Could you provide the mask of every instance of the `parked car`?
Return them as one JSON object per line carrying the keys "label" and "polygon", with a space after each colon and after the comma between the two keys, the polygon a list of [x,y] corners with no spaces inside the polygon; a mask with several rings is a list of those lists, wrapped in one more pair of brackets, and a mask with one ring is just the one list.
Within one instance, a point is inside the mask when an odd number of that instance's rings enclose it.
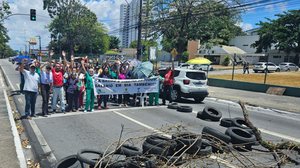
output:
{"label": "parked car", "polygon": [[280,67],[275,64],[271,62],[259,62],[253,65],[253,71],[256,73],[260,71],[263,72],[273,72],[271,71],[275,72],[279,72],[280,71]]}
{"label": "parked car", "polygon": [[195,64],[193,65],[191,64],[184,63],[182,64],[178,67],[183,68],[190,69],[201,70],[205,71],[210,70],[208,71],[213,71],[213,69],[212,65],[206,64]]}
{"label": "parked car", "polygon": [[11,56],[13,57],[9,57],[8,60],[10,62],[12,62],[12,59],[16,56]]}
{"label": "parked car", "polygon": [[19,56],[14,56],[16,57],[12,58],[12,60],[11,60],[14,65],[15,62],[20,63],[21,63],[23,59],[27,59],[30,60],[30,56],[24,55],[17,55]]}
{"label": "parked car", "polygon": [[[172,100],[177,101],[181,99],[181,97],[189,98],[193,98],[197,102],[202,102],[208,95],[207,77],[206,72],[198,70],[187,69],[183,68],[175,68],[174,73],[174,84],[173,91],[171,95]],[[159,72],[163,78],[166,73],[166,69],[160,69]]]}
{"label": "parked car", "polygon": [[279,64],[279,66],[282,72],[283,71],[298,71],[299,69],[299,67],[293,63],[287,62],[283,62]]}

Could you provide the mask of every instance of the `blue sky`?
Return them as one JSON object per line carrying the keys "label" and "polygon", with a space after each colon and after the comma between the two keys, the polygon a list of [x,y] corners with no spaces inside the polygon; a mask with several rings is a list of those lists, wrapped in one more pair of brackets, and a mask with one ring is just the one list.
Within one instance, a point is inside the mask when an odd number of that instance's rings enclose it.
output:
{"label": "blue sky", "polygon": [[[37,21],[35,22],[29,21],[29,16],[16,16],[12,17],[8,20],[4,20],[4,25],[8,28],[9,32],[8,33],[11,39],[9,43],[13,49],[20,50],[24,50],[26,44],[29,39],[38,35],[41,35],[42,39],[42,47],[45,48],[50,40],[50,34],[47,29],[46,26],[50,23],[51,19],[48,15],[47,11],[43,10],[43,0],[7,0],[10,4],[12,13],[29,13],[29,10],[32,8],[36,9],[37,13]],[[119,29],[119,15],[120,5],[127,2],[124,0],[81,0],[88,8],[95,12],[100,22],[104,23],[107,28],[109,32],[115,30]],[[264,6],[256,9],[249,10],[242,14],[242,21],[238,24],[245,30],[257,27],[258,26],[254,25],[260,21],[265,21],[264,17],[274,18],[274,14],[278,13],[282,13],[284,11],[292,9],[300,9],[300,0],[286,0],[285,2],[273,5]],[[129,3],[132,0],[128,0]],[[118,36],[118,33],[114,34]],[[249,2],[251,0],[246,0]]]}

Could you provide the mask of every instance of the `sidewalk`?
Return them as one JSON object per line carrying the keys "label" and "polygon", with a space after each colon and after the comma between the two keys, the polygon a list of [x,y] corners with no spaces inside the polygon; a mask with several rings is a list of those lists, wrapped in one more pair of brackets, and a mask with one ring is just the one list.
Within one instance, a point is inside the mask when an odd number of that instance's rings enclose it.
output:
{"label": "sidewalk", "polygon": [[296,112],[300,112],[300,98],[296,97],[284,96],[272,95],[264,93],[247,91],[241,90],[216,87],[209,86],[209,97],[211,97],[228,100],[237,101],[241,100],[251,105],[255,106],[259,106],[267,108],[276,109],[285,111]]}

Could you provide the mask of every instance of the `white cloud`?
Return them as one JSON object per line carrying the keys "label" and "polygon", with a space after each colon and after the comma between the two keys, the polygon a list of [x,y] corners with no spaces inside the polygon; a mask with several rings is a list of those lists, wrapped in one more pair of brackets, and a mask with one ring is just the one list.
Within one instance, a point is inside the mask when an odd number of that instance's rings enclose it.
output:
{"label": "white cloud", "polygon": [[266,11],[272,13],[275,11],[277,11],[282,12],[287,10],[287,8],[288,2],[280,2],[282,3],[274,4],[266,5],[265,8]]}
{"label": "white cloud", "polygon": [[[35,36],[40,35],[42,39],[42,46],[43,48],[47,46],[50,40],[50,34],[46,26],[50,23],[51,19],[48,14],[47,10],[43,10],[43,0],[11,0],[7,2],[11,3],[10,4],[12,14],[13,13],[29,14],[30,9],[36,9],[37,17],[37,21],[30,21],[29,16],[25,15],[15,16],[10,17],[9,20],[5,20],[4,24],[7,28],[9,30],[8,34],[11,39],[9,45],[14,49],[20,49],[24,50],[26,42],[30,38]],[[96,1],[92,0],[87,1],[81,0],[83,4],[84,4],[96,14],[99,22],[100,20],[107,28],[109,32],[115,30],[119,29],[120,5],[127,2],[124,0],[100,0]],[[117,31],[114,31],[115,35],[119,35]],[[39,46],[35,46],[36,49]]]}
{"label": "white cloud", "polygon": [[239,22],[241,23],[237,23],[236,25],[242,28],[243,31],[247,31],[248,30],[253,29],[253,25],[249,23]]}

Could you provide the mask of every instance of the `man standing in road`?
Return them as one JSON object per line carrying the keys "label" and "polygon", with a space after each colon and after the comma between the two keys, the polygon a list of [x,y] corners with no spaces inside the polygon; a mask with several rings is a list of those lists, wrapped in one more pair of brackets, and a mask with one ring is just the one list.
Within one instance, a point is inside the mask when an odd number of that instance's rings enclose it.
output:
{"label": "man standing in road", "polygon": [[[25,96],[26,105],[25,106],[25,116],[28,120],[30,114],[31,117],[35,117],[35,108],[36,100],[38,93],[39,88],[38,86],[40,81],[40,77],[39,76],[35,71],[35,63],[30,64],[30,66],[29,71],[24,69],[24,62],[23,60],[19,68],[19,71],[23,74],[25,83],[24,84],[24,89],[23,89]],[[29,109],[31,109],[31,113],[29,113]]]}
{"label": "man standing in road", "polygon": [[[61,112],[65,113],[65,100],[63,94],[64,93],[63,86],[64,75],[64,71],[60,63],[56,63],[55,68],[52,68],[53,82],[53,93],[52,108],[53,112],[57,112],[56,111],[57,98],[59,97],[60,102]],[[63,50],[62,54],[64,58],[64,62],[65,61],[65,57],[66,55],[64,51]]]}
{"label": "man standing in road", "polygon": [[167,104],[166,103],[166,97],[169,101],[169,103],[172,103],[172,98],[171,96],[173,91],[174,77],[174,57],[172,60],[172,67],[173,68],[169,67],[166,69],[166,73],[164,77],[163,88],[163,105]]}
{"label": "man standing in road", "polygon": [[249,63],[248,62],[244,62],[243,67],[243,74],[245,74],[247,72],[249,75]]}

